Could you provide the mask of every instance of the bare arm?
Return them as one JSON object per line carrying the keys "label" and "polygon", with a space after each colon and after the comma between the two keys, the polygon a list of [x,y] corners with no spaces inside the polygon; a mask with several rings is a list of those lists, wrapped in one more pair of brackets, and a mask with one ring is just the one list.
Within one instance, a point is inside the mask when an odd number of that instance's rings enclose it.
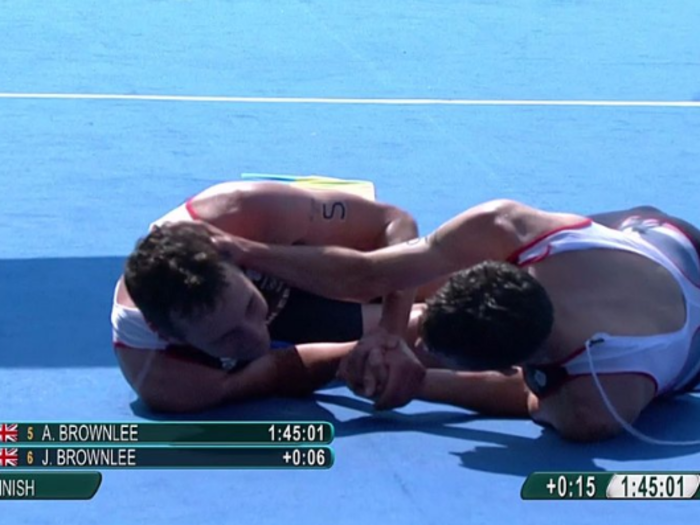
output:
{"label": "bare arm", "polygon": [[124,348],[117,349],[117,355],[127,380],[145,403],[153,410],[165,412],[194,412],[209,409],[223,404],[271,396],[299,396],[308,394],[334,378],[339,361],[352,349],[353,343],[317,343],[281,350],[267,355],[251,363],[240,371],[230,372],[171,355],[166,352]]}
{"label": "bare arm", "polygon": [[[494,416],[505,417],[528,417],[528,391],[521,370],[516,368],[506,371],[471,372],[455,371],[442,368],[425,368],[415,350],[422,352],[422,344],[413,350],[403,341],[387,336],[378,336],[363,339],[341,365],[340,374],[352,390],[361,395],[374,398],[376,407],[380,409],[396,408],[416,399],[453,405]],[[358,350],[365,346],[370,348],[366,355],[358,355]]]}
{"label": "bare arm", "polygon": [[440,369],[428,369],[418,397],[423,400],[454,405],[488,415],[500,417],[528,417],[528,398],[530,393],[525,384],[520,369],[507,372],[462,372]]}
{"label": "bare arm", "polygon": [[[469,373],[444,370],[429,370],[419,395],[422,399],[455,405],[489,415],[503,417],[531,417],[535,422],[551,427],[565,440],[576,442],[595,442],[611,438],[620,434],[623,430],[592,392],[577,401],[565,391],[541,400],[528,389],[524,381],[521,370],[512,373],[488,372]],[[642,408],[634,401],[635,395],[627,396],[622,392],[614,402],[624,419],[631,423],[637,418]],[[579,392],[573,397],[580,397]],[[637,378],[629,378],[633,381]]]}
{"label": "bare arm", "polygon": [[415,287],[486,260],[506,260],[514,251],[543,233],[559,226],[576,222],[576,216],[545,213],[516,202],[500,200],[482,204],[464,212],[441,226],[427,237],[367,253],[339,247],[304,247],[274,246],[238,239],[232,253],[240,263],[277,276],[300,288],[322,295],[338,298],[364,301],[391,291]]}
{"label": "bare arm", "polygon": [[197,219],[207,222],[227,233],[246,238],[275,244],[336,245],[361,250],[372,250],[417,237],[417,226],[412,216],[400,208],[385,203],[369,200],[346,192],[309,190],[274,182],[234,182],[216,185],[197,196],[191,201],[191,208],[195,213]]}
{"label": "bare arm", "polygon": [[[550,427],[566,440],[576,442],[595,442],[615,437],[623,431],[622,427],[614,420],[605,407],[598,405],[596,397],[587,397],[580,402],[576,402],[565,393],[541,400],[527,388],[520,369],[509,373],[493,372],[458,372],[447,370],[428,370],[418,397],[424,400],[449,404],[497,417],[530,417],[536,422]],[[615,402],[624,419],[631,423],[636,419],[641,411],[641,407],[622,393]]]}

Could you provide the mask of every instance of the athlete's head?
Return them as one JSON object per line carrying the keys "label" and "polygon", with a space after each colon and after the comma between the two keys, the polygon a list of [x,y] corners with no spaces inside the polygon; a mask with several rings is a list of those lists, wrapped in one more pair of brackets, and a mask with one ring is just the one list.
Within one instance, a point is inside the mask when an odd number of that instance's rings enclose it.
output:
{"label": "athlete's head", "polygon": [[424,342],[431,351],[446,358],[460,368],[471,370],[500,370],[522,363],[539,350],[551,332],[553,324],[553,307],[547,293],[540,283],[524,270],[506,263],[488,261],[457,273],[428,302],[422,325],[422,334]]}
{"label": "athlete's head", "polygon": [[206,230],[199,224],[182,222],[155,227],[146,237],[140,239],[126,262],[125,283],[131,298],[149,323],[164,336],[193,346],[213,356],[252,360],[269,350],[270,342],[265,320],[267,315],[267,304],[257,289],[239,268],[224,258]]}

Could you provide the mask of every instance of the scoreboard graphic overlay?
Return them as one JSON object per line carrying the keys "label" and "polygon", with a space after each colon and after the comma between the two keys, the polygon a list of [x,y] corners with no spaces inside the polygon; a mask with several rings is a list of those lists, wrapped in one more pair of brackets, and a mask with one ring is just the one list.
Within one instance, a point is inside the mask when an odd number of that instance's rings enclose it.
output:
{"label": "scoreboard graphic overlay", "polygon": [[634,500],[663,500],[700,499],[700,472],[537,472],[530,475],[523,484],[520,497],[525,500],[585,500],[589,499]]}
{"label": "scoreboard graphic overlay", "polygon": [[97,493],[102,479],[101,470],[120,469],[330,469],[334,462],[334,452],[330,445],[334,438],[334,427],[328,422],[261,422],[179,423],[0,423],[0,499],[90,499]]}

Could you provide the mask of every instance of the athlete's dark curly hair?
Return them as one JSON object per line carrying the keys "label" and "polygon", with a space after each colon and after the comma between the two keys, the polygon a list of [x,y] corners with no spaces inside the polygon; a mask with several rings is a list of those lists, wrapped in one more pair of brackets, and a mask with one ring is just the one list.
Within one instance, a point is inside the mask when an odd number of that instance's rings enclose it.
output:
{"label": "athlete's dark curly hair", "polygon": [[507,263],[488,261],[462,271],[452,276],[446,285],[427,301],[427,307],[422,326],[422,336],[428,348],[435,352],[451,359],[460,367],[473,370],[499,370],[508,368],[524,361],[540,348],[552,330],[554,313],[552,304],[546,291],[539,282],[524,270]]}
{"label": "athlete's dark curly hair", "polygon": [[173,314],[186,318],[204,313],[214,308],[227,283],[220,253],[207,232],[195,224],[183,222],[167,224],[156,227],[145,237],[139,240],[134,250],[127,259],[124,276],[127,289],[133,301],[150,324],[161,334],[170,337],[183,338],[171,319]]}

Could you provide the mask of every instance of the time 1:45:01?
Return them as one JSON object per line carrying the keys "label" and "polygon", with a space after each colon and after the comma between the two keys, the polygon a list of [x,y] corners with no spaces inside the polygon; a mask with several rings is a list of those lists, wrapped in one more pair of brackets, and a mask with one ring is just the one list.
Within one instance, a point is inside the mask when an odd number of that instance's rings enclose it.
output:
{"label": "time 1:45:01", "polygon": [[271,424],[268,429],[270,440],[274,442],[282,441],[291,442],[324,442],[329,438],[327,425],[321,424]]}

